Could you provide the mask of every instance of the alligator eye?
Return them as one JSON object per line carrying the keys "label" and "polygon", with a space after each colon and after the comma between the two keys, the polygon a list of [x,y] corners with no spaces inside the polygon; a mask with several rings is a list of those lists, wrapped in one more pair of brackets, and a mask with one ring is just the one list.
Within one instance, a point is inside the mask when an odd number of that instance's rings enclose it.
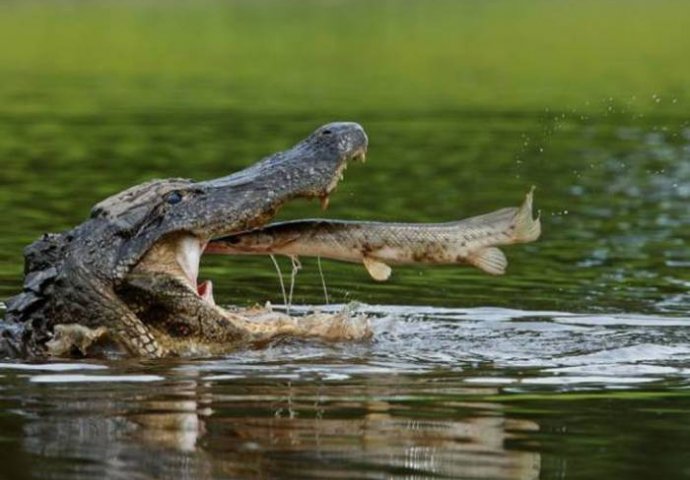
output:
{"label": "alligator eye", "polygon": [[321,132],[322,135],[328,135],[332,134],[332,131],[328,129],[326,129]]}
{"label": "alligator eye", "polygon": [[173,205],[178,203],[182,201],[183,197],[181,193],[177,191],[174,191],[168,194],[166,199],[167,203]]}

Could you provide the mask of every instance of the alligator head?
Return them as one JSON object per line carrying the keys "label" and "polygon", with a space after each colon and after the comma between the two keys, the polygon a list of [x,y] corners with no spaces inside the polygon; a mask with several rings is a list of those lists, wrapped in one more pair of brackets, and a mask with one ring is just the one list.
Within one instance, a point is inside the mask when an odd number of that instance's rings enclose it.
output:
{"label": "alligator head", "polygon": [[268,221],[286,201],[297,197],[320,198],[324,207],[350,159],[364,159],[368,139],[363,129],[355,123],[333,123],[321,127],[291,149],[275,154],[240,172],[218,179],[198,182],[182,179],[155,180],[130,188],[97,204],[86,221],[68,232],[47,235],[25,248],[25,281],[22,293],[8,300],[6,321],[19,327],[5,329],[5,343],[26,354],[63,354],[82,349],[103,334],[134,355],[154,357],[166,355],[228,350],[242,343],[263,341],[270,337],[308,327],[289,318],[273,318],[263,325],[252,322],[242,315],[228,312],[214,305],[211,282],[197,283],[199,261],[207,243],[215,238],[258,227]]}

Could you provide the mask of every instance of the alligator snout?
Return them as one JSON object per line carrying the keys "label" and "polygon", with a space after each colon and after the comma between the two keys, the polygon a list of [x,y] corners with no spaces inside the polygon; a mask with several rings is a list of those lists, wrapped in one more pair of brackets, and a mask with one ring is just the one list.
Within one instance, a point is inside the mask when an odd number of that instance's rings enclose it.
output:
{"label": "alligator snout", "polygon": [[322,148],[328,148],[329,144],[334,144],[340,155],[348,159],[353,158],[363,158],[366,153],[368,145],[368,138],[364,130],[359,124],[352,122],[336,122],[322,126],[314,132],[315,142]]}

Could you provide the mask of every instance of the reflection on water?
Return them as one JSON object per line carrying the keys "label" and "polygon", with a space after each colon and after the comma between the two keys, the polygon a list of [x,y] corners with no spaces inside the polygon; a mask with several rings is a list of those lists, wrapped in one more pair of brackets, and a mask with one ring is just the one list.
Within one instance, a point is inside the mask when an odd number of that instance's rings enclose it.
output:
{"label": "reflection on water", "polygon": [[[457,478],[516,479],[561,478],[568,475],[568,462],[579,464],[589,451],[591,468],[620,473],[620,464],[608,464],[607,458],[632,454],[626,441],[608,444],[602,457],[599,445],[610,433],[600,422],[620,414],[637,424],[638,436],[654,435],[658,422],[666,422],[669,410],[687,407],[689,398],[683,389],[690,381],[690,322],[683,319],[626,315],[601,316],[491,308],[471,309],[358,306],[372,318],[376,334],[371,342],[352,344],[279,343],[265,350],[240,352],[221,359],[175,362],[0,363],[3,412],[0,417],[1,436],[32,464],[32,473],[45,478]],[[679,444],[664,451],[670,469],[685,454]],[[686,435],[681,425],[667,425],[669,438]],[[623,409],[620,413],[607,407],[614,398]],[[626,410],[638,398],[647,400],[638,407]],[[644,421],[653,410],[657,423]]]}
{"label": "reflection on water", "polygon": [[[342,399],[328,395],[328,386],[317,389],[307,385],[284,384],[271,387],[247,382],[242,385],[242,395],[233,395],[222,385],[187,380],[178,384],[158,385],[159,395],[139,395],[137,404],[95,400],[76,405],[70,401],[47,400],[52,416],[28,423],[24,431],[26,451],[48,459],[77,457],[92,464],[83,470],[65,469],[65,474],[96,475],[108,478],[140,474],[173,478],[221,478],[240,475],[351,478],[352,472],[359,470],[363,476],[377,476],[387,472],[402,478],[419,478],[428,475],[475,478],[538,478],[540,453],[505,450],[505,443],[537,429],[535,422],[506,418],[497,404],[455,401],[445,402],[446,418],[418,418],[404,400],[376,398],[389,389],[366,384],[336,386],[333,393],[345,394]],[[110,415],[94,414],[95,409]]]}

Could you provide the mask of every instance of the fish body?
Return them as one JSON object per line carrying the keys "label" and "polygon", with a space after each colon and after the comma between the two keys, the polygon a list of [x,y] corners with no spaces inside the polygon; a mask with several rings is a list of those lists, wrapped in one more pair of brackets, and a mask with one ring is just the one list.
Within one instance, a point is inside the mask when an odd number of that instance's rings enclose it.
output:
{"label": "fish body", "polygon": [[473,265],[490,274],[499,275],[505,273],[507,259],[498,246],[530,242],[538,238],[541,231],[540,220],[532,215],[532,191],[529,191],[521,207],[504,209],[458,221],[439,223],[398,223],[347,221],[318,219],[291,221],[271,224],[263,228],[233,235],[212,241],[206,248],[206,253],[264,255],[279,254],[295,257],[314,256],[349,262],[362,263],[375,280],[383,281],[389,277],[391,272],[390,265],[428,264],[432,265],[465,264]]}

